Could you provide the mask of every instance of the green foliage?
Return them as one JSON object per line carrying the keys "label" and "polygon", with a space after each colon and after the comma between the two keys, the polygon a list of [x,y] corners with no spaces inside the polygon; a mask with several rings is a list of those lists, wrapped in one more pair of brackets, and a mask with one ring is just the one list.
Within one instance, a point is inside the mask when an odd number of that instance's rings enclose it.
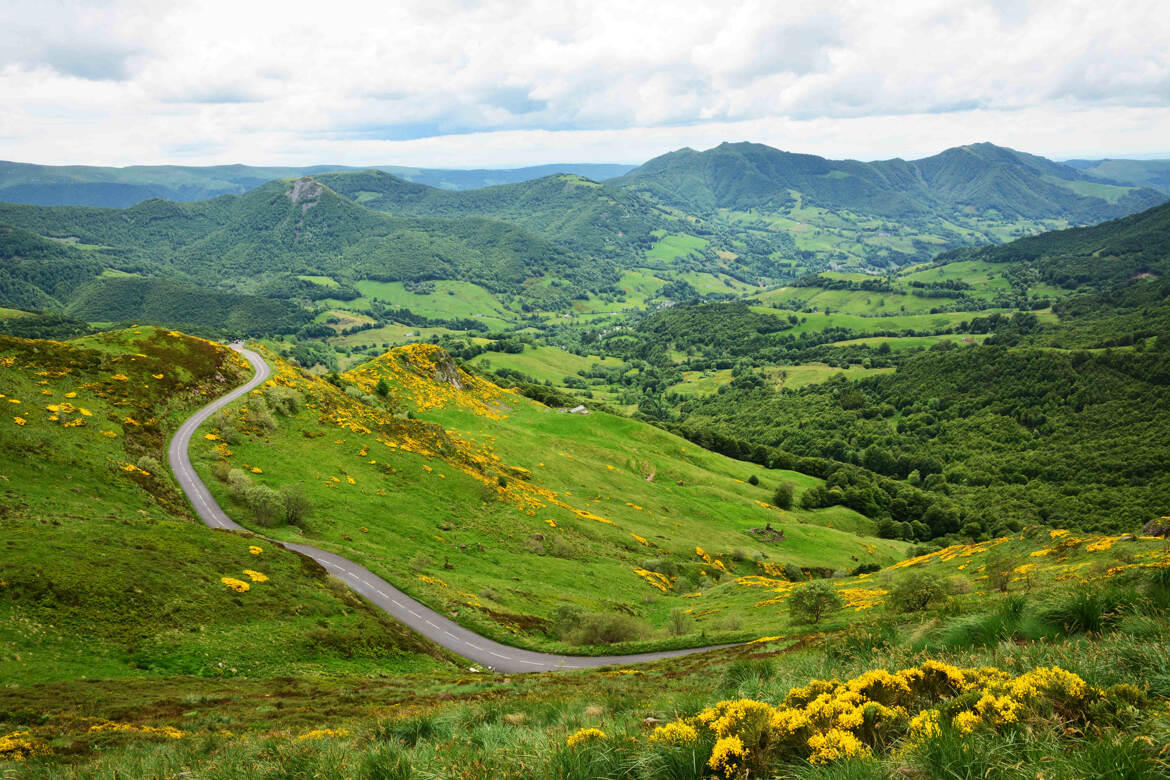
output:
{"label": "green foliage", "polygon": [[842,608],[844,602],[831,583],[826,580],[814,580],[793,589],[788,599],[788,607],[790,615],[795,622],[817,624],[825,616]]}
{"label": "green foliage", "polygon": [[924,610],[931,605],[941,600],[946,594],[943,582],[938,575],[924,571],[913,571],[900,576],[891,586],[888,603],[898,612],[915,612]]}
{"label": "green foliage", "polygon": [[975,259],[996,263],[1013,263],[1031,271],[1055,285],[1070,288],[1085,286],[1095,289],[1120,286],[1139,275],[1163,276],[1170,271],[1170,203],[1089,227],[1051,232],[1018,240],[1002,246],[975,250],[958,250],[942,256],[940,260]]}
{"label": "green foliage", "polygon": [[773,503],[781,509],[786,510],[791,509],[793,505],[794,487],[791,483],[785,482],[779,485],[773,495]]}

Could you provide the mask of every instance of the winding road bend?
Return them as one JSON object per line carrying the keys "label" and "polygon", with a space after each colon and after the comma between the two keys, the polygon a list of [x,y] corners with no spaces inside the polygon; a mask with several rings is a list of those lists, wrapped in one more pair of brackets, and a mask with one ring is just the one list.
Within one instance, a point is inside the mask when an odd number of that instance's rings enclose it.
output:
{"label": "winding road bend", "polygon": [[[536,652],[508,646],[483,637],[461,626],[412,598],[360,565],[341,556],[306,545],[267,539],[271,543],[312,558],[356,592],[391,616],[432,641],[488,669],[505,673],[540,672],[633,664],[722,649],[733,646],[726,644],[706,647],[615,656],[568,656]],[[214,529],[247,530],[232,520],[222,509],[193,469],[188,452],[191,437],[200,425],[218,410],[262,384],[271,374],[270,368],[259,354],[234,343],[231,347],[244,356],[254,368],[255,376],[245,384],[205,406],[183,423],[171,440],[168,453],[173,472],[196,512],[205,524]]]}

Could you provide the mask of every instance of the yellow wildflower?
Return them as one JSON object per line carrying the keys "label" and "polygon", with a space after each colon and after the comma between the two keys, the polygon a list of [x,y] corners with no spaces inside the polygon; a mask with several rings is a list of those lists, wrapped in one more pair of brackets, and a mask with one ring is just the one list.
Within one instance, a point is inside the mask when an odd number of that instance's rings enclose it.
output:
{"label": "yellow wildflower", "polygon": [[222,577],[221,582],[230,589],[238,593],[243,593],[250,590],[250,585],[246,582],[234,578],[226,577]]}
{"label": "yellow wildflower", "polygon": [[743,744],[742,740],[737,736],[730,736],[719,739],[715,744],[707,765],[725,778],[734,778],[739,774],[748,755],[748,751]]}
{"label": "yellow wildflower", "polygon": [[667,744],[680,745],[693,743],[698,737],[698,733],[694,727],[683,721],[675,721],[656,728],[650,737],[651,741]]}
{"label": "yellow wildflower", "polygon": [[870,752],[869,748],[850,732],[835,728],[831,728],[825,731],[813,734],[807,742],[812,751],[808,761],[814,764],[826,764],[839,759],[865,755]]}
{"label": "yellow wildflower", "polygon": [[567,738],[566,743],[569,747],[575,747],[579,745],[597,740],[603,740],[608,737],[604,732],[596,728],[582,728]]}
{"label": "yellow wildflower", "polygon": [[246,569],[242,571],[254,582],[265,582],[269,580],[269,578],[261,572],[249,569]]}
{"label": "yellow wildflower", "polygon": [[26,419],[19,416],[14,416],[13,421],[18,426],[22,426],[26,425]]}
{"label": "yellow wildflower", "polygon": [[952,726],[956,728],[962,735],[970,734],[981,721],[980,717],[976,713],[968,711],[964,711],[955,716],[952,721]]}
{"label": "yellow wildflower", "polygon": [[344,729],[322,728],[309,731],[297,737],[296,741],[325,738],[342,738],[348,736],[349,732]]}
{"label": "yellow wildflower", "polygon": [[249,553],[253,555],[258,555],[262,554],[263,550],[261,547],[254,545],[249,545]]}

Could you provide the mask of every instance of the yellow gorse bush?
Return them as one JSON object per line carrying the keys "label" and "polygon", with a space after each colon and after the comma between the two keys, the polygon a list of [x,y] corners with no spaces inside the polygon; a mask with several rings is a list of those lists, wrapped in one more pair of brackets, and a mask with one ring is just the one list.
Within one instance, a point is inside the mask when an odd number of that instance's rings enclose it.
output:
{"label": "yellow gorse bush", "polygon": [[16,731],[0,737],[0,759],[19,762],[31,757],[51,752],[49,746],[43,741],[32,736],[29,731]]}
{"label": "yellow gorse bush", "polygon": [[325,738],[343,738],[349,735],[349,731],[345,729],[323,728],[311,730],[297,737],[295,741],[301,741]]}
{"label": "yellow gorse bush", "polygon": [[722,701],[689,717],[658,726],[649,737],[652,742],[675,745],[692,744],[705,734],[715,745],[706,765],[725,779],[764,773],[776,762],[806,760],[817,765],[894,750],[910,751],[941,735],[945,727],[966,735],[978,729],[1004,729],[1023,726],[1056,710],[1069,725],[1088,723],[1093,703],[1103,699],[1105,692],[1087,685],[1081,677],[1058,667],[1039,667],[1017,677],[995,668],[961,668],[929,659],[920,665],[895,671],[873,669],[849,680],[813,680],[804,686],[790,689],[779,706],[749,699]]}
{"label": "yellow gorse bush", "polygon": [[567,738],[566,743],[569,747],[574,747],[591,742],[606,739],[607,735],[601,730],[597,728],[582,728]]}
{"label": "yellow gorse bush", "polygon": [[185,732],[170,726],[158,727],[128,723],[108,721],[91,726],[89,730],[91,733],[104,732],[119,732],[140,735],[164,737],[170,739],[180,739],[185,736]]}
{"label": "yellow gorse bush", "polygon": [[230,577],[222,577],[220,581],[231,590],[241,594],[251,589],[249,583]]}

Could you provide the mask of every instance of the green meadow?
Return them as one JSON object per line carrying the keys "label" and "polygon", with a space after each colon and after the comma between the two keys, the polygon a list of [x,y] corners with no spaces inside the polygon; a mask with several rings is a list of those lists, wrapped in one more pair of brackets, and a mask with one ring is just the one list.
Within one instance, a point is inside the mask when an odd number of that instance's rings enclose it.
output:
{"label": "green meadow", "polygon": [[[697,623],[692,632],[672,635],[666,630],[672,611],[691,606],[685,595],[705,590],[724,578],[763,571],[764,563],[847,570],[860,561],[890,562],[900,557],[905,543],[873,538],[873,523],[847,509],[781,511],[769,502],[780,482],[793,482],[799,494],[819,480],[730,460],[638,421],[600,413],[570,416],[463,375],[461,391],[433,377],[452,376],[439,349],[415,347],[392,352],[346,373],[352,394],[284,366],[281,373],[305,400],[304,409],[233,443],[198,438],[194,448],[197,465],[223,506],[241,522],[259,530],[247,503],[211,474],[217,459],[273,490],[289,483],[302,485],[313,510],[303,524],[265,530],[280,539],[305,540],[357,560],[412,595],[488,636],[525,646],[596,653],[596,648],[567,646],[557,627],[566,610],[633,618],[618,646],[631,649],[740,638],[774,629],[773,618],[745,612],[745,601],[732,601],[724,615]],[[387,402],[369,391],[381,378],[391,379]],[[237,410],[237,432],[245,429],[247,404]],[[721,560],[721,568],[705,562],[696,547]],[[361,419],[371,433],[350,430],[348,421]],[[769,525],[781,531],[782,541],[763,531]],[[213,422],[207,430],[214,436],[225,435]]]}

